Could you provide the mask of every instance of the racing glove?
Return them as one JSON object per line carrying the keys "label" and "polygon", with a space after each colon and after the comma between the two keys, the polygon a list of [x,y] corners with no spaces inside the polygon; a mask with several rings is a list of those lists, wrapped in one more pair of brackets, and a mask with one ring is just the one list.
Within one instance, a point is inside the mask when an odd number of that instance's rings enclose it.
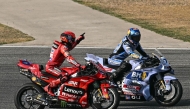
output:
{"label": "racing glove", "polygon": [[76,40],[77,44],[78,44],[83,40],[85,39],[84,35],[86,33],[81,34],[79,38]]}
{"label": "racing glove", "polygon": [[141,59],[142,57],[142,56],[135,53],[133,53],[129,56],[136,59]]}

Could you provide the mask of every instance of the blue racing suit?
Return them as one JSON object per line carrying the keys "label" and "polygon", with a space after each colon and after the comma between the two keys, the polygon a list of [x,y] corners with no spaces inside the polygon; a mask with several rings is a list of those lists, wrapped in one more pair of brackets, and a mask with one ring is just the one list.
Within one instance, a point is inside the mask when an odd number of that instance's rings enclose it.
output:
{"label": "blue racing suit", "polygon": [[[140,43],[138,43],[134,44],[130,42],[127,36],[125,36],[120,42],[114,50],[113,52],[108,59],[108,61],[109,65],[118,66],[120,66],[121,62],[125,60],[128,56],[130,56],[134,58],[141,59],[143,57],[148,57],[148,56],[144,51],[141,46]],[[139,55],[134,52],[136,50],[142,55]]]}

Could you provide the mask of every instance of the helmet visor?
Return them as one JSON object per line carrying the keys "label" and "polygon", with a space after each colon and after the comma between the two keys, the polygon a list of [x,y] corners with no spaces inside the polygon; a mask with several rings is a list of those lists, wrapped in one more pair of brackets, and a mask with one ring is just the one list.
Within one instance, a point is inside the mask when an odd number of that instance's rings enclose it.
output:
{"label": "helmet visor", "polygon": [[132,40],[137,43],[139,42],[141,37],[140,38],[140,34],[139,36],[134,36],[133,35]]}
{"label": "helmet visor", "polygon": [[71,37],[73,36],[67,35],[67,39],[72,42],[76,41],[75,40],[75,38]]}

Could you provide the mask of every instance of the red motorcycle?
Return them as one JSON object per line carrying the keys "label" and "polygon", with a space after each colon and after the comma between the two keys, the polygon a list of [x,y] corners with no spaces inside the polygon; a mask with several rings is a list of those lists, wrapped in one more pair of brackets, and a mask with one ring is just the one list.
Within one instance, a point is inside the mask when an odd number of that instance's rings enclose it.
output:
{"label": "red motorcycle", "polygon": [[84,70],[79,70],[78,68],[74,67],[66,67],[61,69],[69,73],[70,79],[62,84],[56,88],[53,89],[53,91],[56,96],[53,97],[47,94],[43,89],[43,87],[44,87],[52,81],[56,79],[55,77],[43,71],[43,66],[35,63],[31,63],[26,60],[19,60],[18,65],[20,73],[28,77],[32,82],[33,83],[27,83],[21,86],[18,91],[17,91],[14,99],[15,105],[18,109],[43,109],[47,106],[50,108],[87,108],[90,106],[94,109],[115,109],[118,107],[120,100],[119,95],[117,90],[112,83],[112,82],[109,81],[109,77],[104,68],[98,62],[93,60],[94,59],[85,59],[87,60],[86,67]]}

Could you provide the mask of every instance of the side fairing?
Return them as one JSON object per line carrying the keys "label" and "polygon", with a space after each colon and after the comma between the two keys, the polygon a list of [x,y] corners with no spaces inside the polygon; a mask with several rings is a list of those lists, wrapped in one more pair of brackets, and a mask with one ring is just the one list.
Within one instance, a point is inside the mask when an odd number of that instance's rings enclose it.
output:
{"label": "side fairing", "polygon": [[90,83],[94,82],[94,80],[88,77],[81,77],[83,78],[79,77],[75,77],[73,78],[72,78],[68,81],[64,83],[64,86],[72,87],[77,89],[81,89],[82,90],[87,91],[89,84],[92,84]]}
{"label": "side fairing", "polygon": [[[140,67],[142,62],[142,60],[129,60],[129,62],[132,66],[132,69],[130,70],[134,70],[139,66]],[[139,69],[140,69],[141,68],[139,68]]]}
{"label": "side fairing", "polygon": [[[149,84],[149,80],[150,76],[156,73],[156,71],[149,69],[145,69],[147,70],[137,70],[131,71],[128,75],[127,74],[124,78],[122,82],[122,90],[125,91],[135,94],[133,93],[141,93],[144,88],[145,87]],[[140,89],[137,90],[136,86],[139,86]]]}
{"label": "side fairing", "polygon": [[72,78],[68,81],[63,84],[60,89],[59,99],[66,101],[75,103],[79,103],[79,104],[83,106],[81,107],[87,107],[88,105],[88,92],[87,94],[88,87],[93,81],[94,83],[94,80],[88,77],[74,77]]}

